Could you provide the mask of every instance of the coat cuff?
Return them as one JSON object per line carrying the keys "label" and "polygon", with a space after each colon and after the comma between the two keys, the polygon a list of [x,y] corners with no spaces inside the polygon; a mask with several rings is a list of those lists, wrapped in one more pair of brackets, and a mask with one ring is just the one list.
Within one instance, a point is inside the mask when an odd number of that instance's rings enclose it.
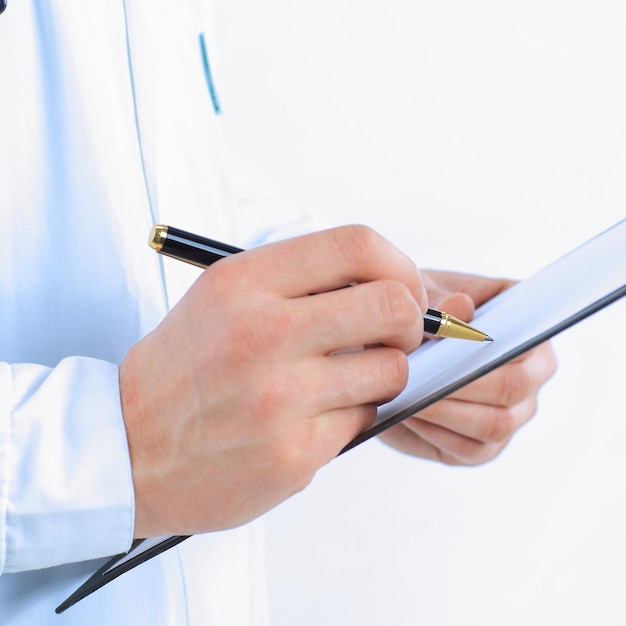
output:
{"label": "coat cuff", "polygon": [[128,446],[119,396],[118,367],[110,363],[84,357],[72,357],[64,360],[53,369],[35,365],[1,365],[0,377],[0,573],[37,569],[106,556],[126,551],[132,540],[134,521],[134,495]]}

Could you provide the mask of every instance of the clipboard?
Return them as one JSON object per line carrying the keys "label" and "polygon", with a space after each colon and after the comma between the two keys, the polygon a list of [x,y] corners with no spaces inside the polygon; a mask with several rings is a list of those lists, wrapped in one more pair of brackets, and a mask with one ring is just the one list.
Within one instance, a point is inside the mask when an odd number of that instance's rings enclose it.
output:
{"label": "clipboard", "polygon": [[[405,390],[393,400],[379,407],[375,423],[344,448],[342,454],[404,420],[466,385],[615,302],[626,295],[626,218],[558,259],[529,278],[515,285],[478,308],[472,324],[488,330],[495,340],[488,343],[453,340],[429,340],[408,357],[409,377]],[[184,541],[188,535],[135,540],[128,552],[115,556],[108,561],[55,610],[60,613],[122,574]]]}

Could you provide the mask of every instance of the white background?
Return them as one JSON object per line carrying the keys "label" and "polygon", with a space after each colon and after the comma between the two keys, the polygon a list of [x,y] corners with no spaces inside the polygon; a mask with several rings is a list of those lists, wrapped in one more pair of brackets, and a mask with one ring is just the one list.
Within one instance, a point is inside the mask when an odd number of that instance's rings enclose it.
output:
{"label": "white background", "polygon": [[[414,257],[419,265],[522,278],[626,215],[626,5],[620,0],[433,1],[409,0],[319,0],[315,3],[292,0],[220,0],[217,4],[222,68],[217,77],[230,145],[259,165],[291,198],[325,210],[337,223],[360,222],[373,226]],[[267,516],[272,626],[479,626],[626,624],[626,413],[624,402],[626,337],[622,335],[626,303],[621,302],[563,334],[555,342],[561,368],[541,395],[539,412],[496,461],[479,468],[450,468],[401,456],[377,442],[369,442],[323,468],[310,488]]]}

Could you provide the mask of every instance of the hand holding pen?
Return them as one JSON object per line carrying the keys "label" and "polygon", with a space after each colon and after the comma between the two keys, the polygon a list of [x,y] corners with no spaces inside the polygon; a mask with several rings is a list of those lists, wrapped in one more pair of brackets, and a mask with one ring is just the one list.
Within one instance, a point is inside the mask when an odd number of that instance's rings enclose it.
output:
{"label": "hand holding pen", "polygon": [[[221,259],[243,251],[243,249],[173,227],[157,223],[150,232],[149,245],[158,252],[176,259],[204,268]],[[424,327],[424,332],[440,337],[446,337],[478,341],[494,341],[489,335],[472,327],[463,321],[444,312],[429,308],[423,313]]]}
{"label": "hand holding pen", "polygon": [[[534,414],[537,390],[554,372],[556,362],[550,344],[543,344],[433,406],[426,411],[381,434],[381,438],[394,447],[415,456],[456,464],[472,465],[493,459],[503,448],[516,430]],[[429,300],[441,303],[466,319],[471,319],[476,306],[485,302],[511,286],[514,281],[503,279],[495,279],[454,272],[427,270],[422,273]],[[171,227],[156,224],[150,236],[150,245],[161,253],[204,268],[227,256],[239,253],[241,249]],[[493,340],[489,336],[451,315],[429,308],[424,315],[424,331],[437,336],[472,340],[480,342]],[[285,263],[286,271],[302,271],[302,266]]]}
{"label": "hand holding pen", "polygon": [[[121,400],[128,436],[136,498],[136,536],[185,535],[228,528],[250,521],[306,486],[317,471],[374,421],[377,405],[396,396],[406,386],[408,354],[419,346],[423,334],[421,313],[428,305],[419,272],[408,258],[380,236],[366,227],[342,227],[256,248],[221,260],[200,276],[159,326],[132,348],[120,367]],[[354,349],[365,345],[376,346],[366,350]],[[354,282],[354,288],[340,289]]]}

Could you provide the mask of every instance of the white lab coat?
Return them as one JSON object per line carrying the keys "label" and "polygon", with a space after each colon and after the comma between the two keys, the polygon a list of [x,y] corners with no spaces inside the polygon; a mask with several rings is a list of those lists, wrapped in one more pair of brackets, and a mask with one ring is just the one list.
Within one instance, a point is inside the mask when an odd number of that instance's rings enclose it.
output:
{"label": "white lab coat", "polygon": [[57,617],[53,609],[102,562],[101,558],[127,550],[133,536],[134,507],[131,470],[119,401],[117,366],[130,346],[153,328],[197,274],[197,269],[159,258],[146,244],[152,222],[161,221],[244,246],[312,226],[307,217],[275,199],[273,192],[232,171],[222,144],[212,28],[203,0],[13,0],[0,20],[0,621],[3,626],[50,624],[212,625],[235,626],[265,623],[262,564],[255,526],[195,538],[133,570]]}

